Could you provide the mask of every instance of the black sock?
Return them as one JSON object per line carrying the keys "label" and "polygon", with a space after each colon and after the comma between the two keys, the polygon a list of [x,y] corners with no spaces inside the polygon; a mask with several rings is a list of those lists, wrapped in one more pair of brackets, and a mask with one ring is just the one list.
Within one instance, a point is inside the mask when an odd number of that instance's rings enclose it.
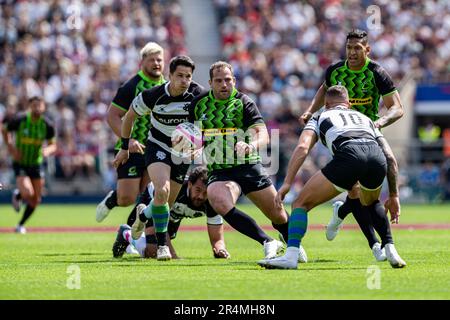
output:
{"label": "black sock", "polygon": [[287,222],[283,224],[278,224],[272,223],[272,226],[278,231],[279,231],[283,238],[285,243],[289,242],[288,241],[289,235],[289,215],[286,211],[286,213],[288,217],[288,222]]}
{"label": "black sock", "polygon": [[360,204],[360,202],[358,198],[354,199],[352,199],[347,196],[345,201],[343,205],[339,208],[338,213],[338,217],[341,219],[345,219],[350,212],[352,212],[352,208],[355,203],[356,205]]}
{"label": "black sock", "polygon": [[[136,216],[136,210],[138,205],[143,203],[144,204],[148,206],[150,203],[152,199],[148,192],[148,191],[147,187],[138,197],[137,203],[134,207],[132,211],[130,213],[127,220],[127,223],[130,227],[135,222]],[[146,222],[148,220],[147,219],[144,213],[142,212],[139,217],[139,218],[142,222]]]}
{"label": "black sock", "polygon": [[21,200],[22,198],[20,192],[19,192],[16,194],[15,195],[16,200]]}
{"label": "black sock", "polygon": [[114,191],[111,195],[105,202],[105,204],[109,209],[113,209],[114,207],[118,206],[117,199],[117,193],[115,189]]}
{"label": "black sock", "polygon": [[30,206],[31,205],[27,205],[24,211],[24,212],[23,216],[19,223],[19,225],[24,225],[25,223],[29,218],[32,214],[34,212],[35,208]]}
{"label": "black sock", "polygon": [[361,205],[359,199],[355,199],[358,201],[358,205],[353,201],[352,209],[352,213],[360,228],[367,240],[370,248],[372,248],[375,243],[379,242],[376,236],[375,232],[371,218],[370,210],[366,207]]}
{"label": "black sock", "polygon": [[156,232],[157,244],[159,246],[165,246],[167,242],[166,239],[166,232]]}
{"label": "black sock", "polygon": [[136,204],[130,213],[127,219],[127,225],[132,226],[134,223],[136,219],[136,209],[138,205],[139,204]]}
{"label": "black sock", "polygon": [[226,214],[223,217],[227,223],[239,232],[253,239],[262,244],[268,240],[272,240],[272,238],[270,237],[257,225],[255,220],[246,214],[235,207]]}
{"label": "black sock", "polygon": [[369,207],[370,209],[371,218],[373,225],[375,229],[379,235],[382,241],[381,247],[383,248],[387,243],[393,243],[392,232],[391,234],[390,224],[389,220],[385,212],[384,207],[380,202],[381,201],[377,201]]}

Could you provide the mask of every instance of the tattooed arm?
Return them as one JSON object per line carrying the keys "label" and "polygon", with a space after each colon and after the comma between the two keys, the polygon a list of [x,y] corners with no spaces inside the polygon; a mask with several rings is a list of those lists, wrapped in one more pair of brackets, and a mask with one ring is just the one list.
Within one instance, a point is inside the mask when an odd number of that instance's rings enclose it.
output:
{"label": "tattooed arm", "polygon": [[383,152],[386,158],[387,162],[387,176],[389,191],[389,199],[384,203],[385,207],[386,213],[389,211],[391,215],[391,223],[398,223],[400,214],[400,203],[399,199],[398,178],[398,165],[395,157],[387,141],[384,137],[378,137],[377,141]]}

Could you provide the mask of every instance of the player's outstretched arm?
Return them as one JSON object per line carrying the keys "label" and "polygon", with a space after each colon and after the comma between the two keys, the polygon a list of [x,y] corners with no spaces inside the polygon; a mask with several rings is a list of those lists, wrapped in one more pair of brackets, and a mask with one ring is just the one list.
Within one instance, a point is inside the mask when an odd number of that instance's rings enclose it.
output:
{"label": "player's outstretched arm", "polygon": [[389,125],[393,123],[402,117],[404,113],[404,111],[400,96],[397,90],[395,92],[389,95],[383,97],[383,102],[387,110],[386,114],[381,117],[374,123],[377,128],[381,128]]}
{"label": "player's outstretched arm", "polygon": [[316,133],[312,130],[303,130],[301,134],[297,145],[292,155],[288,165],[287,172],[284,182],[282,186],[278,192],[275,200],[277,207],[281,207],[283,201],[285,196],[289,191],[294,180],[300,168],[304,162],[311,149],[317,141],[317,137]]}
{"label": "player's outstretched arm", "polygon": [[395,157],[387,141],[384,137],[380,137],[376,139],[383,152],[387,161],[387,176],[389,192],[389,199],[385,203],[385,210],[390,212],[391,216],[391,223],[398,223],[400,214],[401,214],[399,197],[398,182],[398,165]]}
{"label": "player's outstretched arm", "polygon": [[214,257],[217,258],[223,258],[227,259],[230,258],[230,255],[226,249],[225,244],[224,238],[223,225],[212,225],[208,224],[207,227],[209,237]]}
{"label": "player's outstretched arm", "polygon": [[327,91],[326,85],[327,84],[323,83],[318,90],[313,99],[310,105],[304,113],[300,116],[299,121],[302,124],[306,124],[312,116],[312,114],[319,110],[324,104],[326,89]]}

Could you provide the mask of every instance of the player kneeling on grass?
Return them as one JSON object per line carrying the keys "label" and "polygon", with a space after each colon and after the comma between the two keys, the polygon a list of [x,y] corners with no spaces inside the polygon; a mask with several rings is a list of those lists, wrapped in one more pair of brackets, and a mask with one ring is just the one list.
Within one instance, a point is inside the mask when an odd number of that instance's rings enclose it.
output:
{"label": "player kneeling on grass", "polygon": [[[325,96],[325,111],[308,122],[299,138],[299,142],[289,163],[286,178],[276,197],[276,205],[281,206],[284,198],[290,189],[293,179],[310,151],[320,137],[322,143],[333,153],[333,158],[322,170],[317,172],[306,184],[293,204],[293,209],[289,222],[288,247],[284,256],[272,259],[259,260],[258,265],[268,268],[289,269],[296,269],[300,243],[306,232],[308,216],[306,213],[318,205],[330,200],[345,190],[350,190],[357,181],[361,187],[361,195],[360,199],[364,213],[370,215],[372,211],[386,212],[379,200],[382,184],[387,172],[390,189],[397,189],[396,179],[398,170],[396,161],[386,141],[370,119],[361,113],[351,110],[347,90],[342,86],[331,86]],[[389,239],[385,246],[387,259],[393,268],[400,268],[407,266],[395,249],[390,231],[389,219],[385,216],[385,220],[383,225],[385,237]],[[398,223],[400,212],[400,206],[397,192],[390,190],[390,198],[385,204],[386,208],[391,214],[391,222]]]}
{"label": "player kneeling on grass", "polygon": [[[203,167],[197,167],[192,170],[188,180],[183,185],[170,211],[169,221],[167,235],[167,242],[173,259],[178,258],[171,241],[175,238],[182,219],[187,218],[207,217],[207,228],[213,252],[214,258],[229,258],[230,254],[226,251],[223,232],[223,218],[215,212],[209,204],[207,198],[206,186],[207,176],[207,169]],[[146,204],[139,204],[137,210],[138,214],[143,214],[142,221],[147,221],[145,232],[139,231],[135,231],[141,234],[137,241],[131,237],[131,227],[125,224],[120,226],[116,239],[113,246],[113,257],[120,257],[124,254],[128,245],[130,244],[135,247],[141,256],[147,258],[156,258],[157,248],[157,243],[153,223],[153,219],[147,219],[143,212]],[[153,197],[153,187],[150,183],[148,190],[149,194]]]}

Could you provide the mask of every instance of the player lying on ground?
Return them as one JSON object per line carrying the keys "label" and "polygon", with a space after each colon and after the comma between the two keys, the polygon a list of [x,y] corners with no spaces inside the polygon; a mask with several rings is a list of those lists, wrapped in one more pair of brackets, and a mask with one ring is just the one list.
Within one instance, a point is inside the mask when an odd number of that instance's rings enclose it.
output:
{"label": "player lying on ground", "polygon": [[[201,217],[206,215],[208,233],[214,256],[217,258],[229,258],[230,256],[226,249],[223,233],[223,224],[222,217],[215,212],[208,203],[205,184],[207,177],[207,173],[206,168],[198,167],[192,170],[188,181],[184,183],[170,211],[169,221],[167,235],[167,242],[173,259],[178,257],[171,241],[175,238],[182,219],[187,218],[194,218]],[[114,257],[122,257],[129,243],[133,245],[142,257],[151,258],[156,258],[157,248],[157,244],[153,220],[145,217],[146,223],[145,235],[143,231],[137,231],[140,235],[138,239],[134,241],[131,235],[131,227],[127,225],[123,225],[119,228],[117,236],[112,249]],[[149,184],[148,193],[153,196],[154,192],[153,184]],[[138,204],[138,210],[139,214],[143,214],[144,204]]]}
{"label": "player lying on ground", "polygon": [[[308,122],[300,137],[299,142],[289,162],[286,178],[276,197],[277,206],[281,206],[285,195],[289,192],[293,180],[309,152],[319,138],[332,154],[333,158],[322,170],[317,172],[306,184],[292,205],[293,209],[289,222],[289,234],[288,247],[284,256],[272,259],[261,260],[257,263],[265,268],[297,269],[298,250],[300,243],[306,232],[308,216],[306,213],[318,205],[330,200],[345,190],[350,190],[357,181],[361,185],[361,195],[360,199],[364,213],[369,215],[376,210],[385,213],[385,209],[379,201],[382,184],[387,170],[396,177],[397,171],[397,164],[393,155],[385,156],[390,151],[380,133],[369,118],[358,112],[351,110],[347,90],[342,86],[332,86],[327,91],[325,98],[325,111]],[[384,214],[385,243],[387,259],[393,268],[401,268],[407,265],[397,253],[392,239],[388,217]],[[398,196],[393,195],[385,204],[390,212],[392,222],[398,223],[400,208]]]}
{"label": "player lying on ground", "polygon": [[[222,217],[215,212],[208,202],[206,193],[207,171],[206,167],[196,167],[191,171],[188,181],[184,183],[182,188],[174,204],[171,209],[168,230],[168,244],[172,255],[176,254],[171,243],[170,239],[174,239],[182,219],[187,218],[195,218],[207,215],[208,231],[214,254],[217,258],[225,258],[229,256],[226,250],[223,238]],[[256,223],[253,218],[243,213],[238,215],[237,223],[235,218],[228,222],[226,215],[224,218],[233,228],[263,245],[265,258],[275,257],[277,253],[277,246],[271,245],[275,243]],[[133,225],[133,231],[138,234],[139,248],[142,248],[142,230],[146,225],[147,243],[146,257],[154,257],[156,250],[155,234],[152,219],[148,220],[142,210],[146,206],[140,205],[138,209],[139,215],[138,214],[139,223]],[[113,256],[121,256],[129,242],[125,242],[123,232],[129,228],[123,225],[117,236],[113,249]],[[248,227],[250,229],[249,225],[255,229],[256,236],[250,237],[254,234],[248,232],[244,227]],[[149,191],[153,196],[153,190],[149,187]],[[139,225],[141,229],[135,230],[134,228]]]}

